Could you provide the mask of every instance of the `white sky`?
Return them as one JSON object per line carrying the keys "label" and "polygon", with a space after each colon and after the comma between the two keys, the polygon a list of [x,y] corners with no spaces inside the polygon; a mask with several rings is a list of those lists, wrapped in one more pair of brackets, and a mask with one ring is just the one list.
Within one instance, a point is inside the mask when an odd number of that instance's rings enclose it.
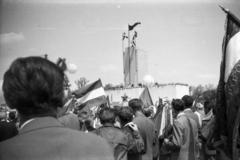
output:
{"label": "white sky", "polygon": [[[3,79],[3,75],[13,60],[19,57],[32,56],[48,54],[49,59],[56,62],[57,57],[66,58],[68,63],[73,63],[77,65],[78,69],[77,73],[73,74],[67,73],[72,85],[72,90],[76,88],[74,81],[81,77],[85,77],[92,82],[101,77],[103,84],[110,83],[116,85],[123,82],[122,32],[127,32],[127,25],[137,22],[142,22],[134,29],[138,32],[137,43],[138,47],[148,52],[148,73],[153,76],[158,83],[186,83],[190,85],[206,84],[211,83],[215,85],[218,83],[221,57],[221,49],[224,32],[225,14],[217,5],[221,5],[227,8],[240,18],[240,2],[237,0],[193,0],[186,0],[182,1],[174,0],[169,1],[165,0],[160,1],[154,0],[142,0],[138,1],[134,0],[117,0],[113,1],[107,0],[83,0],[79,1],[75,0],[6,0],[1,2],[0,23],[0,79]],[[127,41],[123,44],[127,47]]]}

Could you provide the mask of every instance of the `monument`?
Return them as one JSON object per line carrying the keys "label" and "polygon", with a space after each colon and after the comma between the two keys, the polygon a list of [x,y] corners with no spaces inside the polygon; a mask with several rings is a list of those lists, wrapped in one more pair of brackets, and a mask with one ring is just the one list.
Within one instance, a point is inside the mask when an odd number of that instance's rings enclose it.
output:
{"label": "monument", "polygon": [[[139,22],[138,22],[133,25],[128,27],[128,37],[127,37],[125,33],[123,33],[123,39],[122,37],[123,43],[123,63],[124,81],[124,85],[127,86],[138,86],[144,76],[147,75],[148,71],[147,54],[147,52],[143,50],[136,47],[136,40],[137,34],[136,30],[134,33],[135,33],[133,37],[131,42],[132,46],[130,48],[130,31],[137,25],[141,23]],[[129,46],[124,49],[124,39],[127,38],[128,38],[128,45]]]}

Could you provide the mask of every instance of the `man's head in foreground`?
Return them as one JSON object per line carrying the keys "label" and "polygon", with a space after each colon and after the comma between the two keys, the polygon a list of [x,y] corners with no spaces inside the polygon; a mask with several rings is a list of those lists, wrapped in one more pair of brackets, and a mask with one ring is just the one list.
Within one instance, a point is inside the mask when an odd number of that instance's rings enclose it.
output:
{"label": "man's head in foreground", "polygon": [[11,109],[16,109],[22,117],[28,118],[41,117],[49,116],[56,117],[57,112],[57,108],[63,106],[63,98],[64,94],[63,89],[64,74],[62,70],[58,66],[52,62],[46,59],[39,57],[29,57],[25,58],[19,58],[14,61],[4,75],[3,89],[4,95],[6,102]]}

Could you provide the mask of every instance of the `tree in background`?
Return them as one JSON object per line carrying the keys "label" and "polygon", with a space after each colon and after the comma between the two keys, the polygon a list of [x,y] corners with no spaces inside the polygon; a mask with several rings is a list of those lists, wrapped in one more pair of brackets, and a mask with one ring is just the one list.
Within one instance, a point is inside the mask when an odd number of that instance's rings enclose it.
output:
{"label": "tree in background", "polygon": [[197,101],[199,102],[203,100],[214,100],[216,97],[216,87],[212,84],[208,84],[204,86],[200,85],[196,86],[197,87],[191,86],[189,88],[189,92],[192,97]]}
{"label": "tree in background", "polygon": [[108,90],[114,87],[113,86],[113,85],[109,83],[104,86],[104,90]]}
{"label": "tree in background", "polygon": [[64,74],[64,84],[63,85],[64,89],[65,89],[69,90],[71,85],[69,82],[69,80],[66,74]]}
{"label": "tree in background", "polygon": [[86,84],[90,81],[88,80],[84,77],[80,77],[80,79],[76,80],[75,83],[77,85],[78,89],[82,88],[82,87],[86,86]]}

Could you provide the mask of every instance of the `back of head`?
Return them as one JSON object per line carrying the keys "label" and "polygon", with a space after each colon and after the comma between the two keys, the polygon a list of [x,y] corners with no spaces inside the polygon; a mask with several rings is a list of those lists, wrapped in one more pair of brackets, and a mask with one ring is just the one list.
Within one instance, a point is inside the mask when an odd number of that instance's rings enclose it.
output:
{"label": "back of head", "polygon": [[144,107],[142,111],[143,113],[146,117],[150,117],[152,113],[152,110],[148,107]]}
{"label": "back of head", "polygon": [[118,112],[118,116],[122,123],[123,122],[125,124],[130,123],[128,122],[132,122],[133,118],[133,111],[130,107],[126,106],[128,107],[121,107]]}
{"label": "back of head", "polygon": [[194,99],[190,96],[188,95],[186,95],[182,97],[182,99],[184,102],[185,108],[191,108],[193,104]]}
{"label": "back of head", "polygon": [[4,95],[6,102],[10,108],[15,109],[15,107],[20,114],[26,116],[38,117],[45,116],[52,116],[56,117],[57,107],[62,107],[63,91],[64,72],[55,64],[46,59],[39,57],[28,57],[26,58],[19,58],[14,61],[4,75],[3,89]]}
{"label": "back of head", "polygon": [[131,107],[134,112],[138,111],[142,111],[142,106],[143,104],[141,100],[137,99],[131,99],[128,104],[129,106],[130,107]]}
{"label": "back of head", "polygon": [[172,108],[179,112],[184,110],[184,102],[180,99],[173,99],[172,102]]}
{"label": "back of head", "polygon": [[213,100],[208,100],[204,101],[204,106],[205,114],[209,114],[207,113],[212,109],[214,114],[215,114],[215,110],[214,109],[215,105],[215,101]]}
{"label": "back of head", "polygon": [[103,125],[107,123],[114,124],[115,122],[116,114],[114,110],[115,109],[104,107],[106,108],[101,109],[99,113],[99,118],[102,125],[103,123]]}

